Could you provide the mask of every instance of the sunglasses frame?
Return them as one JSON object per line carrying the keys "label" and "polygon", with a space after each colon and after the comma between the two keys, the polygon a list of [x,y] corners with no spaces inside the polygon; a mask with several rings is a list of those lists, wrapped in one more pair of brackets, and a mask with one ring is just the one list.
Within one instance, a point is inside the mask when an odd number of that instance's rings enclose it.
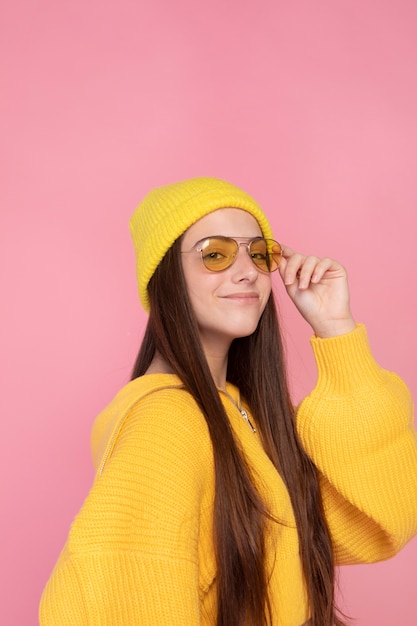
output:
{"label": "sunglasses frame", "polygon": [[[204,265],[209,271],[216,272],[221,272],[231,267],[235,262],[237,258],[239,249],[242,245],[246,246],[247,252],[253,263],[258,270],[267,273],[272,273],[278,269],[282,256],[282,246],[277,241],[259,236],[251,238],[237,238],[218,235],[214,235],[205,237],[196,242],[190,250],[181,252],[184,253],[195,251],[199,252],[201,260]],[[236,250],[234,254],[231,258],[231,262],[225,267],[218,269],[207,265],[204,259],[203,253],[205,248],[204,243],[214,239],[217,240],[221,240],[229,242],[233,242],[236,246]],[[264,269],[257,264],[251,254],[251,247],[253,243],[259,241],[266,241],[267,252],[275,245],[280,247],[279,260],[275,262],[276,266],[273,270]],[[267,255],[272,256],[269,251]]]}

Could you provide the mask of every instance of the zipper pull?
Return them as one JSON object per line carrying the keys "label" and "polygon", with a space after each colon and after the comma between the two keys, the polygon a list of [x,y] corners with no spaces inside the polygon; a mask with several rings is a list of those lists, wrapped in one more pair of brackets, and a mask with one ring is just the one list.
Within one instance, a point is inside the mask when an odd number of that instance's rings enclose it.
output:
{"label": "zipper pull", "polygon": [[245,410],[241,408],[240,411],[242,416],[248,424],[254,434],[256,431],[256,429],[251,422],[246,411]]}

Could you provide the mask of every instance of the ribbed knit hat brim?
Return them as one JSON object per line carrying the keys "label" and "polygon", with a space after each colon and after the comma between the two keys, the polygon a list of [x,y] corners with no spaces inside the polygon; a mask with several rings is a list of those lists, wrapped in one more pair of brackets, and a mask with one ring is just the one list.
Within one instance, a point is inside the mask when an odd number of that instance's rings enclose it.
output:
{"label": "ribbed knit hat brim", "polygon": [[170,247],[191,225],[209,213],[222,208],[238,208],[250,212],[258,222],[264,238],[272,238],[272,231],[269,222],[258,203],[248,194],[234,185],[217,178],[201,177],[156,188],[149,193],[137,208],[130,220],[130,229],[136,253],[136,268],[139,297],[145,311],[149,311],[148,284],[158,265]]}

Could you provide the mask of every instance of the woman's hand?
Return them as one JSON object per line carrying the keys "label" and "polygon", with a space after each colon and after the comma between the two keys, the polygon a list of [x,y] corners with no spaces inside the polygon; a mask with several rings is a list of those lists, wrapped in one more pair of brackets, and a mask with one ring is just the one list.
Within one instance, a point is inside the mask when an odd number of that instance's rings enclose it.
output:
{"label": "woman's hand", "polygon": [[311,326],[318,337],[331,337],[349,332],[355,328],[355,322],[350,311],[349,300],[349,290],[346,270],[341,264],[330,258],[322,258],[311,256],[305,256],[296,252],[287,246],[283,246],[279,272],[289,296],[301,314]]}

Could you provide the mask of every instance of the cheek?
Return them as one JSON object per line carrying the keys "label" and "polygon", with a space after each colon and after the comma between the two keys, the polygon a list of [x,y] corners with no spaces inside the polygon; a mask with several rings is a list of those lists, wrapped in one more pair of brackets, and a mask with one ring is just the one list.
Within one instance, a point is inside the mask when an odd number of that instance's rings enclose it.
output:
{"label": "cheek", "polygon": [[190,267],[184,263],[183,269],[186,285],[190,300],[202,300],[206,299],[212,295],[220,284],[220,276],[213,272],[209,272],[202,267]]}
{"label": "cheek", "polygon": [[199,274],[201,275],[193,276],[187,283],[188,293],[191,300],[196,302],[200,302],[210,304],[211,300],[216,297],[217,290],[221,285],[216,275]]}
{"label": "cheek", "polygon": [[272,289],[272,283],[271,276],[268,274],[260,274],[259,279],[258,287],[263,294],[264,295],[265,303],[266,304]]}

